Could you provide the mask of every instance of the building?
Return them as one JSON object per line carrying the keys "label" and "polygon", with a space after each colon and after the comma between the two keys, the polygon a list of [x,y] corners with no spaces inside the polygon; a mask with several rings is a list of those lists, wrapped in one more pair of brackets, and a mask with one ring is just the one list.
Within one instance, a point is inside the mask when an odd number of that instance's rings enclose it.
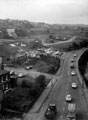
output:
{"label": "building", "polygon": [[12,60],[14,60],[16,58],[16,54],[17,54],[19,49],[20,48],[16,47],[6,44],[1,44],[0,47],[0,57],[2,57],[2,60],[3,64],[10,64]]}
{"label": "building", "polygon": [[0,89],[0,112],[1,110],[1,105],[3,98],[3,90]]}
{"label": "building", "polygon": [[10,90],[12,90],[12,88],[16,86],[17,77],[13,77],[15,76],[11,77],[10,74],[10,72],[6,70],[0,70],[0,109],[2,112],[2,107],[3,109],[2,104],[2,103],[4,99],[5,95],[7,95]]}
{"label": "building", "polygon": [[0,70],[0,89],[4,91],[2,92],[4,92],[10,89],[11,88],[10,83],[10,75],[9,71],[5,70]]}
{"label": "building", "polygon": [[17,36],[15,32],[15,29],[13,28],[11,29],[7,29],[8,36],[12,38],[17,38]]}
{"label": "building", "polygon": [[3,39],[4,37],[4,35],[2,31],[0,31],[0,39]]}

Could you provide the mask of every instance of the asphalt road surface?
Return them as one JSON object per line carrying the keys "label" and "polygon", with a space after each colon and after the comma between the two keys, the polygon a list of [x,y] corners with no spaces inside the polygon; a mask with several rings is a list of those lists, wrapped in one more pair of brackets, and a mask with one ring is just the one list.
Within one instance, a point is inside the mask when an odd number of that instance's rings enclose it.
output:
{"label": "asphalt road surface", "polygon": [[[41,108],[35,120],[46,120],[45,116],[44,115],[47,108],[50,103],[55,103],[57,108],[57,112],[58,112],[56,116],[55,120],[66,120],[67,111],[68,105],[68,103],[67,103],[65,98],[67,94],[71,94],[72,96],[72,103],[75,103],[76,104],[77,120],[88,120],[88,111],[87,106],[85,100],[84,94],[79,81],[77,74],[74,76],[71,75],[71,71],[76,71],[75,68],[70,68],[71,59],[74,58],[73,53],[68,53],[68,54],[65,59],[65,61],[63,65],[64,66],[62,71],[62,75],[57,77],[59,78],[58,79],[55,85],[52,90],[47,99]],[[76,82],[78,84],[78,88],[77,89],[73,89],[71,86],[72,82]],[[76,59],[75,57],[75,61],[76,63]]]}

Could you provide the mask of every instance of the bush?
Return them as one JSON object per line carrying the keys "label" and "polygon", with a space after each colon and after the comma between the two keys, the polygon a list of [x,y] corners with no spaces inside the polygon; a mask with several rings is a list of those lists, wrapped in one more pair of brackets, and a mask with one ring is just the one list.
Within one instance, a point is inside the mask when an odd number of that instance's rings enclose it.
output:
{"label": "bush", "polygon": [[39,75],[36,79],[37,84],[39,84],[41,88],[43,88],[44,89],[46,85],[45,76],[43,75]]}
{"label": "bush", "polygon": [[25,80],[23,80],[21,84],[22,86],[22,88],[27,88],[25,87],[31,88],[33,83],[29,81]]}

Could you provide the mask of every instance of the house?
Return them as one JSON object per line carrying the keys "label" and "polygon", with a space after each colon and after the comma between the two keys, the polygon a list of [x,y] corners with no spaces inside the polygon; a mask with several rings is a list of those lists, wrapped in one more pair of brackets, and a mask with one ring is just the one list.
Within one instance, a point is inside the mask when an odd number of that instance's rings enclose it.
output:
{"label": "house", "polygon": [[5,70],[0,70],[0,89],[4,91],[2,92],[4,92],[10,89],[11,88],[10,83],[10,75],[9,71]]}
{"label": "house", "polygon": [[0,39],[3,39],[4,37],[4,35],[2,31],[0,31]]}
{"label": "house", "polygon": [[11,85],[10,75],[9,71],[3,70],[0,69],[0,111],[2,108],[2,103],[4,95],[8,92],[6,91],[9,91],[11,87]]}
{"label": "house", "polygon": [[3,92],[0,88],[0,112],[1,110],[1,103],[3,99]]}
{"label": "house", "polygon": [[14,60],[16,56],[16,55],[18,52],[19,48],[15,46],[13,46],[6,44],[1,44],[0,47],[0,57],[2,57],[2,60],[3,64],[10,64],[12,60]]}
{"label": "house", "polygon": [[7,29],[8,36],[12,38],[17,38],[17,36],[15,32],[15,29],[13,28],[11,29]]}

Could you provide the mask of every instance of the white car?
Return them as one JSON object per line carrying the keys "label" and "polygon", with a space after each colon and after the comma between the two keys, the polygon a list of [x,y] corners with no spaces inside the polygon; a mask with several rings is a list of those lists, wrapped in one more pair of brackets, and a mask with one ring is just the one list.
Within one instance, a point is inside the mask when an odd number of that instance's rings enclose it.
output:
{"label": "white car", "polygon": [[72,98],[70,94],[66,95],[66,100],[67,102],[71,102],[72,100]]}
{"label": "white car", "polygon": [[71,59],[71,62],[74,62],[74,59]]}
{"label": "white car", "polygon": [[28,70],[33,68],[33,66],[26,66],[25,69]]}
{"label": "white car", "polygon": [[72,71],[71,74],[73,76],[77,75],[76,74],[75,71]]}
{"label": "white car", "polygon": [[72,83],[72,88],[77,88],[77,83]]}
{"label": "white car", "polygon": [[75,68],[74,64],[72,62],[70,65],[70,68]]}
{"label": "white car", "polygon": [[74,58],[75,57],[78,55],[74,54]]}
{"label": "white car", "polygon": [[19,73],[18,76],[19,77],[23,77],[24,76],[23,73]]}
{"label": "white car", "polygon": [[10,75],[13,75],[14,73],[15,72],[11,70],[10,73]]}

